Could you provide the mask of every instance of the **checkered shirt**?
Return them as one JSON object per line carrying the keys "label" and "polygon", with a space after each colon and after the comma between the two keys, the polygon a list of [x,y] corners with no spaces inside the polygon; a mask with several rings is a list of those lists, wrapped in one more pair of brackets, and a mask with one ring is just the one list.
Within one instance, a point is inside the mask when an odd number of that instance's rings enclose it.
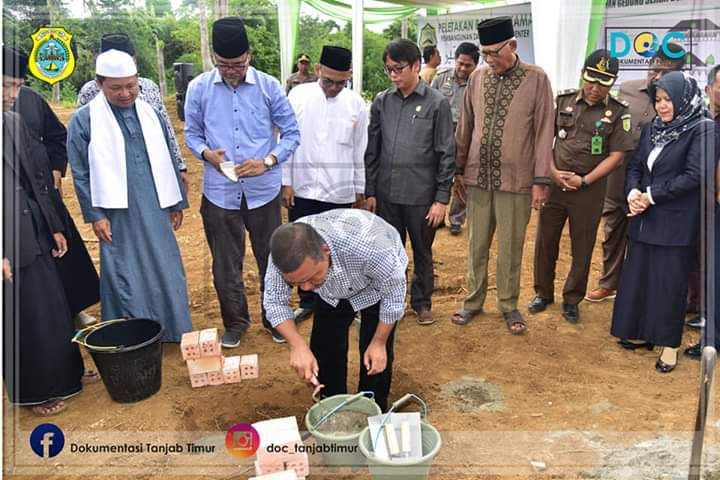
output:
{"label": "checkered shirt", "polygon": [[[395,228],[374,214],[360,209],[336,209],[323,213],[304,217],[296,221],[311,224],[327,244],[330,251],[330,267],[324,284],[315,291],[324,301],[335,307],[341,299],[347,299],[356,312],[380,302],[379,318],[381,322],[391,324],[401,319],[404,314],[407,283],[406,272],[408,261],[404,247]],[[289,307],[292,288],[283,278],[270,256],[265,279],[264,304],[269,322],[275,327],[284,321],[293,319],[293,310]]]}

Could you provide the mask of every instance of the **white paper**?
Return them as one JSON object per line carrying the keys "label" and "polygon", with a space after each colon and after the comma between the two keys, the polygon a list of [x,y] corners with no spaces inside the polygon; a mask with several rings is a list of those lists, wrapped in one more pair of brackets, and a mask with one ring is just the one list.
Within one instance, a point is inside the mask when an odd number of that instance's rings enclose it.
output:
{"label": "white paper", "polygon": [[235,164],[231,161],[225,161],[220,164],[220,169],[224,176],[225,176],[230,180],[234,182],[238,182],[238,177],[235,171]]}
{"label": "white paper", "polygon": [[[368,418],[370,438],[376,458],[386,460],[395,460],[404,461],[410,459],[418,459],[422,457],[422,433],[420,416],[420,412],[412,412],[408,413],[391,413],[390,418],[385,421],[387,414],[383,414]],[[402,424],[407,422],[408,426],[403,427],[406,433],[409,429],[410,441],[410,446],[409,451],[405,450],[407,447],[403,446],[405,451],[401,451],[399,455],[389,455],[388,448],[385,432],[380,432],[380,427],[384,420],[386,424],[392,424],[394,432],[403,432]]]}

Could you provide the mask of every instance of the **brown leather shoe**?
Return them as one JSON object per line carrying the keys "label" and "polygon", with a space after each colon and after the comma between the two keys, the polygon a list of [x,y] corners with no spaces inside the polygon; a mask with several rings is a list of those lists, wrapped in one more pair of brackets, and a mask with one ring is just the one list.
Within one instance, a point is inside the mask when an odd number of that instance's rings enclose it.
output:
{"label": "brown leather shoe", "polygon": [[614,299],[616,296],[616,292],[617,291],[601,287],[599,287],[594,289],[585,296],[585,300],[592,302],[601,302],[605,300]]}
{"label": "brown leather shoe", "polygon": [[417,318],[417,323],[420,325],[432,325],[435,321],[432,312],[429,310],[423,310],[419,312],[416,312]]}

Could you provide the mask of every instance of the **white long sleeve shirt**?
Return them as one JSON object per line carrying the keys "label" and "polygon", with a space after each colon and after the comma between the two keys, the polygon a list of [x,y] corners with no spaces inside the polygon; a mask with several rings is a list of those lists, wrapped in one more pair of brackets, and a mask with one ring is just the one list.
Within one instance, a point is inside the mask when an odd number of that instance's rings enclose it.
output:
{"label": "white long sleeve shirt", "polygon": [[300,145],[289,160],[282,165],[283,170],[282,181],[283,186],[292,186],[297,197],[331,203],[345,204],[355,202],[355,194],[363,194],[365,190],[365,175],[364,156],[367,144],[368,113],[366,105],[361,96],[345,87],[335,98],[327,98],[318,82],[298,85],[291,90],[288,97],[291,105],[295,112],[301,135]]}

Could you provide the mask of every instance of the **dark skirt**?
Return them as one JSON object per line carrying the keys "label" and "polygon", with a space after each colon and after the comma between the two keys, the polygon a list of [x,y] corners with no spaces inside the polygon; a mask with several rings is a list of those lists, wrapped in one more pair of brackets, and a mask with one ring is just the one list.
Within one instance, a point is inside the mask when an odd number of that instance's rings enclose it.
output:
{"label": "dark skirt", "polygon": [[72,317],[89,307],[99,302],[100,298],[99,289],[99,279],[95,268],[80,234],[77,229],[73,220],[66,207],[58,195],[54,195],[53,199],[57,210],[61,217],[65,226],[65,236],[68,243],[68,251],[63,257],[55,260],[60,277],[66,296],[69,309]]}
{"label": "dark skirt", "polygon": [[55,262],[50,254],[46,253],[27,266],[13,271],[13,283],[4,282],[3,344],[4,348],[3,374],[10,402],[21,404],[36,404],[59,398],[65,398],[80,392],[82,388],[81,380],[84,370],[78,345],[70,342],[75,331]]}
{"label": "dark skirt", "polygon": [[630,240],[628,244],[628,253],[624,262],[614,307],[611,330],[611,334],[619,338],[641,340],[657,345],[672,347],[679,347],[681,340],[684,323],[688,285],[688,277],[696,247],[672,247],[651,245]]}

